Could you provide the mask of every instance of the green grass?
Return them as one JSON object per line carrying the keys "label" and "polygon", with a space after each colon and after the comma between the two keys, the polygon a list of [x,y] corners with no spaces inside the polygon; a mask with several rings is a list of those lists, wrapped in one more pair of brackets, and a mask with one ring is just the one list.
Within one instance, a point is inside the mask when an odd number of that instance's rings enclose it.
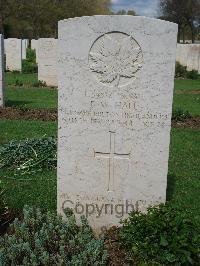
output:
{"label": "green grass", "polygon": [[[0,183],[2,187],[6,190],[6,197],[8,204],[12,209],[21,210],[26,203],[32,206],[39,206],[44,209],[52,210],[56,209],[56,170],[40,172],[28,178],[25,175],[22,180],[7,178],[6,172],[0,170]],[[57,124],[54,122],[30,121],[11,121],[0,121],[0,128],[4,130],[0,130],[0,144],[7,143],[12,140],[17,140],[29,138],[40,138],[45,135],[48,136],[56,136],[57,132]]]}
{"label": "green grass", "polygon": [[36,82],[37,82],[38,79],[37,74],[24,74],[18,73],[6,72],[5,77],[5,81],[7,85],[15,85],[16,80],[18,80],[22,82],[24,84],[32,84]]}
{"label": "green grass", "polygon": [[194,215],[198,215],[200,219],[200,181],[199,177],[200,169],[200,159],[199,155],[200,147],[200,133],[198,130],[184,129],[173,129],[172,131],[170,151],[169,170],[169,175],[168,180],[169,184],[168,191],[168,198],[173,200],[177,203],[186,208],[191,209]]}
{"label": "green grass", "polygon": [[0,172],[1,176],[0,177],[0,181],[2,186],[5,191],[6,200],[10,208],[17,210],[22,210],[25,204],[32,206],[36,206],[48,210],[56,210],[56,198],[57,192],[56,169],[51,171],[44,171],[28,178],[24,177],[24,178],[20,180],[12,178],[7,178],[4,172]]}
{"label": "green grass", "polygon": [[30,121],[4,120],[0,120],[0,129],[1,127],[0,134],[0,144],[7,143],[12,140],[18,140],[28,138],[39,138],[45,135],[48,136],[55,136],[57,131],[57,126],[56,122],[52,122],[34,121]]}
{"label": "green grass", "polygon": [[188,80],[176,79],[175,82],[175,90],[200,90],[200,80]]}
{"label": "green grass", "polygon": [[48,108],[49,109],[53,109],[57,108],[57,91],[56,89],[46,88],[27,88],[29,89],[21,88],[7,88],[6,91],[6,106],[16,106],[20,108],[40,109],[44,109]]}
{"label": "green grass", "polygon": [[200,95],[190,94],[174,94],[174,98],[173,107],[174,110],[179,108],[185,111],[189,111],[189,113],[193,116],[195,116],[200,115]]}

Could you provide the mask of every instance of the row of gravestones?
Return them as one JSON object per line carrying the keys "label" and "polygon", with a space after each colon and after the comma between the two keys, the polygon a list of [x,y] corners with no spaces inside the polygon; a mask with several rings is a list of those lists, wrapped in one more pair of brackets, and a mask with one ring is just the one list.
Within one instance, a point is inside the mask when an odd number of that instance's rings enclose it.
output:
{"label": "row of gravestones", "polygon": [[[51,38],[44,38],[37,40],[31,40],[31,48],[36,50],[36,60],[38,64],[38,80],[45,81],[47,85],[53,86],[57,86],[57,44],[58,40]],[[28,46],[28,40],[23,40],[14,38],[4,39],[4,50],[6,58],[6,69],[10,71],[22,71],[22,59],[26,59],[26,50]]]}
{"label": "row of gravestones", "polygon": [[[38,80],[45,81],[47,85],[53,86],[57,86],[57,46],[58,40],[51,38],[45,38],[37,40],[31,40],[31,48],[36,50],[36,57],[38,65]],[[1,37],[1,65],[0,63],[1,69],[0,102],[0,106],[3,107],[4,105],[4,99],[3,94],[4,88],[3,77],[4,69],[11,71],[22,71],[22,59],[26,59],[26,50],[28,47],[28,40],[23,40],[14,38],[6,39],[4,40],[2,34]],[[6,63],[4,67],[4,57],[6,58]]]}
{"label": "row of gravestones", "polygon": [[[107,226],[118,225],[121,218],[125,218],[130,211],[134,209],[144,211],[149,206],[166,201],[166,193],[172,105],[177,35],[177,25],[169,22],[142,17],[124,16],[92,16],[64,20],[59,22],[58,30],[59,34],[57,55],[58,59],[57,71],[58,75],[58,91],[59,95],[58,110],[59,115],[58,128],[58,154],[57,195],[58,212],[63,213],[64,208],[72,208],[78,220],[82,214],[87,216],[90,223],[97,233]],[[40,60],[40,56],[52,56],[46,47],[39,55],[38,60]]]}

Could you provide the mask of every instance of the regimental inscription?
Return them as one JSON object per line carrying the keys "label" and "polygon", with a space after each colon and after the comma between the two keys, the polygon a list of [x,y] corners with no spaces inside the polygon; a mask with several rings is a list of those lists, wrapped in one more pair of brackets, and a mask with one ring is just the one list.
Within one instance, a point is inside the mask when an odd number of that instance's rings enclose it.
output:
{"label": "regimental inscription", "polygon": [[133,37],[124,33],[118,32],[111,32],[105,34],[96,40],[92,46],[89,55],[89,64],[91,71],[95,73],[100,82],[107,86],[114,87],[121,87],[132,83],[135,77],[136,72],[142,67],[143,57],[142,51],[139,45]]}
{"label": "regimental inscription", "polygon": [[126,154],[118,153],[116,153],[115,148],[115,135],[116,133],[110,131],[110,141],[109,152],[98,152],[94,151],[94,156],[97,158],[101,158],[108,159],[109,161],[109,173],[108,186],[107,191],[110,192],[114,192],[115,190],[115,160],[118,159],[125,160],[129,160],[130,158],[130,152]]}
{"label": "regimental inscription", "polygon": [[62,111],[65,112],[65,117],[63,120],[67,125],[88,124],[86,125],[101,126],[99,125],[107,126],[111,126],[114,128],[122,127],[127,129],[139,131],[144,129],[151,128],[161,128],[170,126],[170,114],[166,112],[154,112],[146,110],[135,101],[119,102],[114,102],[112,103],[115,108],[113,110],[108,101],[103,101],[93,100],[89,105],[88,103],[88,108],[74,108],[70,109],[66,108],[62,108]]}

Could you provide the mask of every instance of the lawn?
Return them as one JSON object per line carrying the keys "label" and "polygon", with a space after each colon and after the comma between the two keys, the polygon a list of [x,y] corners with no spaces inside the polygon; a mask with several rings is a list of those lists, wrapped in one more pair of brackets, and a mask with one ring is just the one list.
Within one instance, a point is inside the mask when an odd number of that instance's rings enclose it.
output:
{"label": "lawn", "polygon": [[200,80],[188,80],[180,79],[176,79],[175,82],[175,90],[200,90]]}
{"label": "lawn", "polygon": [[[198,177],[200,170],[199,149],[200,151],[200,135],[199,130],[185,129],[173,129],[171,133],[170,158],[169,163],[168,186],[167,199],[174,200],[185,208],[191,209],[194,215],[200,215],[200,181]],[[51,210],[56,208],[56,170],[47,172],[43,171],[29,178],[23,177],[23,180],[8,179],[5,172],[0,172],[0,183],[6,190],[7,200],[11,208],[17,209],[21,209],[24,204],[36,205]],[[57,131],[57,122],[27,121],[16,121],[10,120],[4,121],[0,120],[0,144],[7,143],[13,139],[18,140],[26,138],[39,138],[45,136],[55,136]],[[22,108],[57,108],[57,90],[49,88],[31,88],[31,85],[27,88],[23,87],[19,88],[9,87],[6,90],[6,104],[10,106],[16,106]],[[192,115],[200,115],[200,95],[196,94],[175,94],[173,109],[180,108],[184,110],[188,110]],[[175,80],[175,89],[194,90],[200,89],[200,81],[182,80]],[[32,84],[36,78],[36,75],[23,75],[15,74],[14,78],[9,72],[6,76],[7,84],[13,84],[15,78],[19,78],[26,84]]]}
{"label": "lawn", "polygon": [[25,121],[9,120],[5,120],[7,121],[0,120],[0,129],[1,127],[0,136],[0,144],[7,143],[12,140],[12,139],[17,140],[28,138],[39,138],[43,136],[56,136],[57,128],[57,123],[55,122],[32,121]]}
{"label": "lawn", "polygon": [[57,108],[57,91],[56,89],[48,88],[26,88],[28,89],[23,88],[19,88],[15,87],[17,88],[7,88],[6,91],[6,106],[11,106],[21,108],[28,108],[35,109],[33,108],[40,109],[44,109],[48,108],[49,109],[53,109]]}
{"label": "lawn", "polygon": [[192,116],[195,116],[200,115],[200,93],[199,95],[193,94],[174,94],[173,110],[177,109],[181,109],[184,111],[189,111]]}
{"label": "lawn", "polygon": [[[40,172],[30,177],[23,176],[22,180],[12,178],[8,178],[5,171],[0,170],[0,184],[6,191],[6,195],[7,201],[10,207],[14,209],[22,209],[25,204],[33,205],[50,210],[56,210],[56,170]],[[7,143],[12,140],[17,140],[29,138],[40,138],[44,136],[56,136],[57,132],[57,122],[30,121],[0,121],[0,128],[4,130],[0,130],[0,144]]]}
{"label": "lawn", "polygon": [[8,204],[10,208],[17,210],[23,209],[24,205],[36,206],[46,210],[56,210],[56,193],[57,189],[56,180],[56,169],[51,171],[46,171],[40,172],[30,177],[25,177],[20,180],[13,178],[7,178],[5,172],[1,172],[0,182],[2,181],[1,185],[6,192],[6,199]]}
{"label": "lawn", "polygon": [[198,130],[184,129],[173,129],[171,134],[170,157],[169,163],[168,182],[168,199],[174,199],[176,203],[189,209],[196,215],[200,215],[200,193],[199,195],[200,187],[200,181],[199,177],[200,169],[200,159],[199,155],[200,147],[200,133]]}
{"label": "lawn", "polygon": [[17,82],[19,81],[23,83],[24,85],[27,84],[31,85],[35,83],[37,83],[38,80],[37,75],[38,74],[26,74],[16,73],[6,72],[5,79],[6,84],[9,85],[15,85],[17,80]]}

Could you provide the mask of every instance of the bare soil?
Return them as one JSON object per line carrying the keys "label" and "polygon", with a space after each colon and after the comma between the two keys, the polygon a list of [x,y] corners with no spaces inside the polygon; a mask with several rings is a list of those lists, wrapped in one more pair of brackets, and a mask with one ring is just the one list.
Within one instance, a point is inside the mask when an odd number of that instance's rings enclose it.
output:
{"label": "bare soil", "polygon": [[119,243],[119,239],[118,234],[119,228],[115,227],[111,227],[107,232],[105,242],[105,247],[107,248],[109,255],[109,264],[107,265],[114,266],[133,266],[137,264],[133,262],[125,251],[120,245]]}
{"label": "bare soil", "polygon": [[8,107],[4,108],[0,108],[0,120],[31,120],[50,121],[56,121],[57,119],[57,110],[41,109],[23,109]]}
{"label": "bare soil", "polygon": [[176,121],[172,120],[172,127],[175,128],[187,128],[196,129],[200,129],[200,116],[198,116],[194,117],[185,119],[182,121]]}
{"label": "bare soil", "polygon": [[16,213],[16,211],[9,209],[7,213],[7,214],[2,217],[0,217],[0,236],[6,233],[8,233],[10,224],[14,221],[15,218],[19,217],[19,213]]}
{"label": "bare soil", "polygon": [[37,87],[33,85],[35,84],[32,84],[28,83],[30,84],[23,84],[22,86],[10,84],[6,86],[13,89],[17,89],[22,88],[26,90],[27,89],[36,89],[34,90],[46,89],[57,90],[57,87],[53,86],[39,86]]}
{"label": "bare soil", "polygon": [[175,94],[187,94],[200,95],[200,90],[177,90],[176,89]]}

